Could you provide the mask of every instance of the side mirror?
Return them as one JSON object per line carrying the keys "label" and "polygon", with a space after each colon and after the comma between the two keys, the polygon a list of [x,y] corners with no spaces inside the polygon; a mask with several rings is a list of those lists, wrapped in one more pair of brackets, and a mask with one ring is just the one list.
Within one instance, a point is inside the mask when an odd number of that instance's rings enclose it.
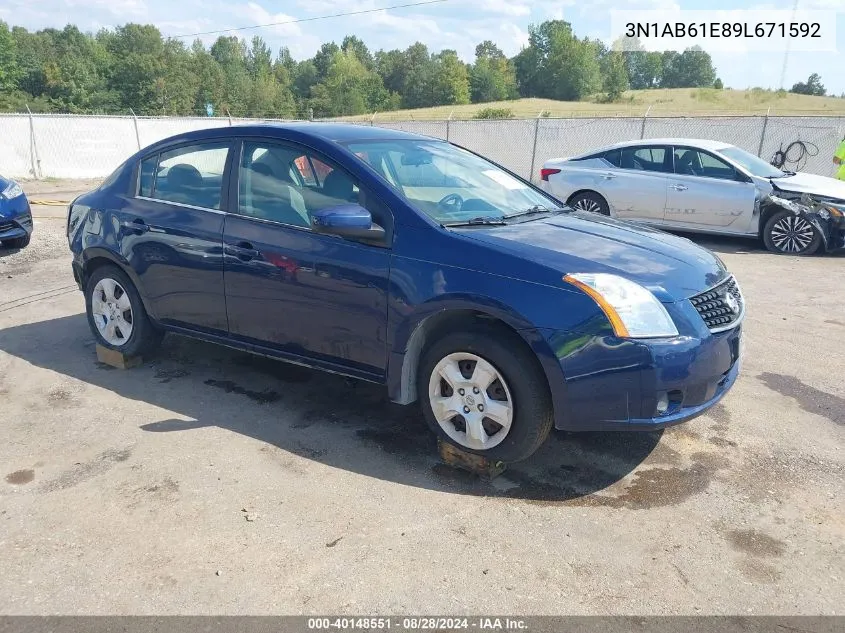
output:
{"label": "side mirror", "polygon": [[337,235],[343,237],[377,241],[383,239],[385,235],[384,228],[372,222],[372,217],[369,211],[357,204],[351,203],[321,209],[312,213],[311,225],[313,230],[318,233]]}

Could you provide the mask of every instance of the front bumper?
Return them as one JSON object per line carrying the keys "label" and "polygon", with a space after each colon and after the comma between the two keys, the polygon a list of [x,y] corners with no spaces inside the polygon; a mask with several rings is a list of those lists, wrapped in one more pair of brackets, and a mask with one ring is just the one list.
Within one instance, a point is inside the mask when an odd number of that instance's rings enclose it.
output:
{"label": "front bumper", "polygon": [[31,234],[34,228],[30,206],[25,196],[21,196],[11,200],[0,200],[3,207],[0,211],[0,240],[9,240],[24,237]]}
{"label": "front bumper", "polygon": [[[673,339],[647,340],[618,339],[614,337],[591,337],[576,349],[559,360],[565,379],[565,399],[556,399],[555,428],[572,431],[637,430],[660,429],[690,420],[705,412],[727,394],[739,375],[742,359],[742,325],[714,335],[708,331],[703,337],[681,336]],[[658,411],[658,402],[664,398],[669,402],[665,411]]]}

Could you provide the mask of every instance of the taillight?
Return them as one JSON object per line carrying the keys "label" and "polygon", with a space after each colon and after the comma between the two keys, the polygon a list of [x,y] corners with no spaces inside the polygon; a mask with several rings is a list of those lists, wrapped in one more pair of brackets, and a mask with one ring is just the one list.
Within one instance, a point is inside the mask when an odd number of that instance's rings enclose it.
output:
{"label": "taillight", "polygon": [[541,180],[548,181],[548,176],[555,174],[560,173],[561,170],[556,168],[542,168],[540,171]]}

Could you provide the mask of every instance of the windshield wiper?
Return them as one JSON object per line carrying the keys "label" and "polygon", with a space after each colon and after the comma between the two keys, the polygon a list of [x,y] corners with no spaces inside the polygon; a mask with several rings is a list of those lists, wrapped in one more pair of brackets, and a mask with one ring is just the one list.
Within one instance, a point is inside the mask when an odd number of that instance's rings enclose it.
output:
{"label": "windshield wiper", "polygon": [[445,223],[441,223],[441,226],[445,227],[480,226],[486,225],[495,226],[505,225],[506,223],[503,218],[496,218],[488,216],[481,217],[477,217],[462,221],[451,222]]}
{"label": "windshield wiper", "polygon": [[505,216],[506,219],[525,216],[530,215],[539,214],[560,212],[562,210],[558,208],[551,209],[542,205],[535,205],[525,210],[512,214]]}

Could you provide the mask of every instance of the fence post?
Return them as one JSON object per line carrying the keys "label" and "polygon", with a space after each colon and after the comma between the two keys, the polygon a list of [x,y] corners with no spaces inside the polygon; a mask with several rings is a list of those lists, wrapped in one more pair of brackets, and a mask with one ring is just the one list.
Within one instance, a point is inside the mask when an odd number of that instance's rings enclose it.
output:
{"label": "fence post", "polygon": [[446,122],[446,141],[449,142],[450,138],[450,126],[451,120],[454,112],[454,108],[453,110],[451,110]]}
{"label": "fence post", "polygon": [[373,127],[374,125],[374,120],[377,114],[377,112],[374,112],[370,120],[370,126]]}
{"label": "fence post", "polygon": [[232,119],[229,111],[227,107],[226,109],[226,113],[228,118],[229,126],[232,126]]}
{"label": "fence post", "polygon": [[34,119],[31,110],[26,103],[26,108],[29,116],[30,130],[30,145],[31,167],[32,174],[35,179],[40,179],[40,160],[38,157],[37,146],[34,127]]}
{"label": "fence post", "polygon": [[139,151],[141,149],[141,145],[137,117],[132,108],[129,109],[132,115],[133,119],[137,145]]}
{"label": "fence post", "polygon": [[528,180],[534,182],[534,172],[536,164],[536,156],[538,136],[540,118],[542,114],[542,110],[535,119],[534,134],[531,165]]}
{"label": "fence post", "polygon": [[644,139],[645,130],[647,117],[650,111],[651,107],[651,105],[649,105],[643,117],[643,118],[641,126],[641,134],[640,139]]}
{"label": "fence post", "polygon": [[766,113],[759,143],[757,156],[761,158],[765,138],[769,116],[770,108],[767,108],[767,113]]}

